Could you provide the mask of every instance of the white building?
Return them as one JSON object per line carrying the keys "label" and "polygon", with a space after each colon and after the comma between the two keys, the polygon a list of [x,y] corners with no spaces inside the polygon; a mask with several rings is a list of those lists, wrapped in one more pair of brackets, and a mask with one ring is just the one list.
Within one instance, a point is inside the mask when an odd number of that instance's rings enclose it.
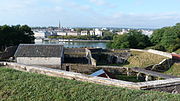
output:
{"label": "white building", "polygon": [[62,36],[66,36],[67,34],[67,32],[63,32],[59,31],[58,30],[57,35]]}
{"label": "white building", "polygon": [[33,34],[34,32],[34,37],[37,39],[41,38],[45,38],[46,36],[45,32],[43,31],[34,31]]}
{"label": "white building", "polygon": [[95,31],[93,30],[91,30],[90,33],[90,35],[94,36],[95,35]]}
{"label": "white building", "polygon": [[70,31],[66,33],[68,34],[66,35],[71,36],[77,36],[79,34],[75,31]]}
{"label": "white building", "polygon": [[81,35],[88,35],[88,31],[81,31]]}
{"label": "white building", "polygon": [[143,32],[141,33],[149,36],[153,34],[153,31],[151,30],[140,30]]}
{"label": "white building", "polygon": [[30,65],[61,65],[64,59],[64,50],[63,45],[45,45],[29,44],[20,44],[17,49],[15,53],[15,56],[17,63],[25,64]]}
{"label": "white building", "polygon": [[103,34],[103,32],[101,30],[97,29],[95,29],[95,35],[100,36],[104,35]]}
{"label": "white building", "polygon": [[122,35],[129,32],[129,28],[128,30],[122,29],[122,31],[117,32],[118,35]]}

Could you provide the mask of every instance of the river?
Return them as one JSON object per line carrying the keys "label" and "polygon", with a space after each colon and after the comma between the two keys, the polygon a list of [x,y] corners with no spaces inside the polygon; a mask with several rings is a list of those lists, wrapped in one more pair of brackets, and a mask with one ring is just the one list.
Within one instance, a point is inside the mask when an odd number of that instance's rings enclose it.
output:
{"label": "river", "polygon": [[106,48],[107,42],[66,42],[52,41],[40,41],[36,40],[35,43],[36,44],[60,44],[65,46],[63,47],[70,48],[86,48],[84,47],[93,48],[101,48],[106,49],[107,47]]}

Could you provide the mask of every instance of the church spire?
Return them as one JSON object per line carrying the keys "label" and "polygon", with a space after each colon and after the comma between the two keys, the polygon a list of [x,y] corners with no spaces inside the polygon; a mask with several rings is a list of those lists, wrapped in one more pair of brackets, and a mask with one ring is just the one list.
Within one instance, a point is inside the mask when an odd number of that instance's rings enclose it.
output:
{"label": "church spire", "polygon": [[59,31],[61,28],[61,24],[59,19]]}

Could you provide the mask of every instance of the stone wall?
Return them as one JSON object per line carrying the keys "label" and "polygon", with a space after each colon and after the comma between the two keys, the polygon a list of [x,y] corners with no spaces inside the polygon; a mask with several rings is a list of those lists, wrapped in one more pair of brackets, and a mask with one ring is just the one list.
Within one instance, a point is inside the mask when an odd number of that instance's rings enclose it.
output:
{"label": "stone wall", "polygon": [[14,56],[15,52],[16,52],[17,46],[11,46],[7,48],[6,48],[4,52],[2,53],[0,53],[0,59],[9,59],[9,58]]}
{"label": "stone wall", "polygon": [[77,80],[79,81],[90,82],[99,84],[115,86],[120,87],[125,87],[135,89],[148,89],[157,88],[168,87],[178,85],[180,85],[180,78],[173,78],[164,80],[160,80],[144,82],[136,83],[130,82],[119,80],[105,78],[99,77],[95,77],[82,74],[73,72],[69,72],[61,70],[54,69],[38,66],[31,66],[15,63],[5,62],[1,62],[0,65],[6,66],[6,67],[22,71],[37,73],[46,75],[51,76],[57,77],[61,77],[69,79]]}
{"label": "stone wall", "polygon": [[88,58],[86,57],[86,53],[84,48],[65,48],[64,51],[64,63],[71,63],[84,64],[88,64]]}
{"label": "stone wall", "polygon": [[170,67],[171,69],[172,64],[173,66],[174,61],[171,59],[165,59],[163,60],[158,64],[153,65],[151,69],[152,71],[163,72],[167,71]]}
{"label": "stone wall", "polygon": [[171,53],[164,52],[156,50],[150,49],[148,50],[147,51],[147,52],[159,55],[164,56],[169,58],[173,58],[172,57]]}
{"label": "stone wall", "polygon": [[130,49],[130,51],[134,51],[147,52],[159,55],[170,58],[172,58],[172,57],[171,53],[164,52],[156,50],[151,49],[147,50],[139,49]]}
{"label": "stone wall", "polygon": [[59,58],[57,57],[17,57],[16,59],[17,63],[25,64],[30,65],[61,65],[62,63],[60,56]]}
{"label": "stone wall", "polygon": [[92,54],[90,50],[86,48],[85,51],[86,49],[86,56],[89,60],[89,64],[94,65],[92,66],[96,66],[96,61],[92,56]]}
{"label": "stone wall", "polygon": [[[62,65],[62,70],[66,70],[66,66],[68,66],[70,69],[70,71],[80,73],[87,74],[91,74],[97,71],[98,70],[103,69],[108,72],[114,75],[124,74],[125,76],[127,73],[127,67],[112,66],[95,66],[87,64],[69,64],[66,63]],[[135,72],[134,72],[130,69],[128,71],[130,76],[131,75],[136,75]]]}

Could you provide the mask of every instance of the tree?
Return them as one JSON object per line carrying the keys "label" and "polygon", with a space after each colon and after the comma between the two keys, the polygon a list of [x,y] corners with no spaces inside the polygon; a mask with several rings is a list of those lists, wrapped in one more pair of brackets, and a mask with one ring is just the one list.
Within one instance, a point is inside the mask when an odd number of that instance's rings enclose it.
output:
{"label": "tree", "polygon": [[112,40],[113,38],[116,34],[109,31],[104,31],[103,33],[102,40]]}
{"label": "tree", "polygon": [[108,47],[111,48],[119,49],[126,48],[138,48],[142,49],[147,47],[151,45],[151,43],[148,36],[147,36],[143,34],[142,33],[141,31],[133,30],[129,31],[129,32],[122,35],[120,35],[114,36],[113,41],[112,43],[108,44]]}
{"label": "tree", "polygon": [[4,50],[6,47],[10,46],[19,45],[21,43],[34,43],[34,39],[35,39],[33,35],[35,34],[32,32],[30,27],[26,25],[21,26],[21,25],[12,26],[4,25],[5,26],[0,26],[0,50]]}
{"label": "tree", "polygon": [[[162,28],[154,31],[154,32],[151,37],[151,41],[154,45],[154,47],[159,48],[157,47],[161,48],[157,50],[160,50],[165,49],[163,50],[171,52],[177,50],[179,47],[180,49],[180,23],[177,23],[175,26]],[[162,47],[159,47],[160,46]]]}

